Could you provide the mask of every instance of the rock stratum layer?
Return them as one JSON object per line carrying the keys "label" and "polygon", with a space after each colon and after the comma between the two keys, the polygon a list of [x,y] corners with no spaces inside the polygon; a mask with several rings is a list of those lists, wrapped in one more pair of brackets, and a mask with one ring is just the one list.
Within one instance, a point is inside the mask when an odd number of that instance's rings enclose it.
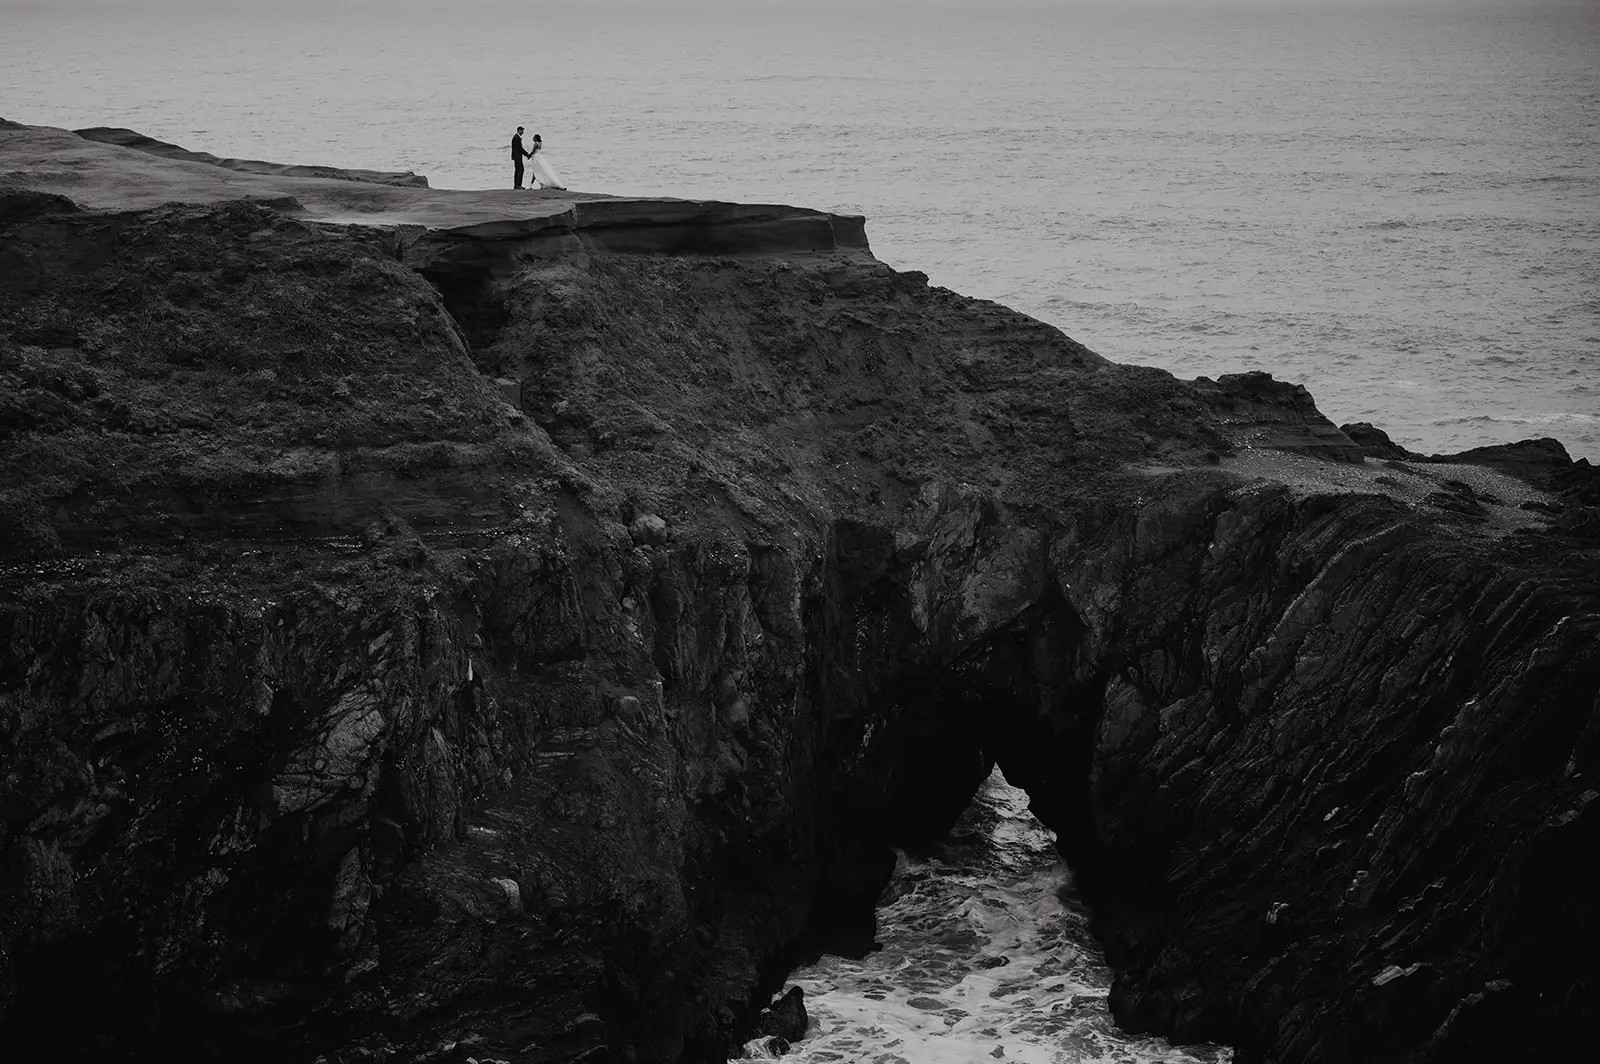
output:
{"label": "rock stratum layer", "polygon": [[1231,1043],[1248,1062],[1451,1061],[1532,1057],[1594,1031],[1600,805],[1600,589],[1594,472],[1549,440],[1442,459],[1406,454],[1369,426],[1333,427],[1302,390],[1259,374],[1194,382],[1105,360],[1044,324],[874,261],[859,220],[788,208],[540,194],[442,192],[372,174],[238,168],[135,137],[3,125],[0,147],[0,1036],[25,1059],[720,1061],[739,1044],[797,956],[866,931],[896,844],[938,837],[994,762],[1023,787],[1075,866],[1116,976],[1112,1008],[1128,1028]]}

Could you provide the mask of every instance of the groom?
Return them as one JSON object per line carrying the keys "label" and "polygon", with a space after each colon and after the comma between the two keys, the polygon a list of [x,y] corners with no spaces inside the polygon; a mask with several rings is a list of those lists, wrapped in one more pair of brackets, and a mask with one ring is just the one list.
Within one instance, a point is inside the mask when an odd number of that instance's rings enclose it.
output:
{"label": "groom", "polygon": [[519,126],[511,142],[511,155],[514,165],[514,189],[524,189],[524,158],[531,158],[533,153],[524,149],[522,139],[525,127]]}

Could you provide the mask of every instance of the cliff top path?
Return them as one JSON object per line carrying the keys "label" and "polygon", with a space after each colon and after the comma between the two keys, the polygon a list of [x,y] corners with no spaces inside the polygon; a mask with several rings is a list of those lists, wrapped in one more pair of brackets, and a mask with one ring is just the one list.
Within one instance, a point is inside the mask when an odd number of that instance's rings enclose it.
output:
{"label": "cliff top path", "polygon": [[478,222],[547,217],[569,209],[574,201],[611,198],[583,192],[503,189],[468,192],[433,190],[417,175],[224,159],[167,144],[126,129],[97,128],[74,131],[5,123],[3,157],[8,179],[35,189],[66,195],[85,208],[100,210],[138,210],[175,202],[202,204],[247,198],[287,207],[293,198],[297,214],[309,220],[460,227]]}

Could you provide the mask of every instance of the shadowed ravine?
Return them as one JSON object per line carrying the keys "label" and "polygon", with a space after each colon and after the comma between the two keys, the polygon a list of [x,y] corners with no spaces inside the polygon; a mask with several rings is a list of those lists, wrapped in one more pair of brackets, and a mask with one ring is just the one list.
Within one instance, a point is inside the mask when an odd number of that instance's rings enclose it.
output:
{"label": "shadowed ravine", "polygon": [[[877,263],[853,221],[794,209],[656,201],[511,201],[506,193],[447,193],[371,177],[274,174],[4,123],[0,149],[0,1035],[26,1059],[716,1061],[738,1051],[794,964],[867,935],[897,852],[942,838],[995,764],[1021,789],[1073,868],[1111,974],[1110,1009],[1126,1031],[1233,1045],[1237,1062],[1486,1061],[1555,1052],[1594,1025],[1600,692],[1600,485],[1553,440],[1440,457],[1406,454],[1369,426],[1332,426],[1303,389],[1260,374],[1192,381],[1107,361],[1049,326]],[[561,215],[561,238],[535,241],[527,227]],[[1030,994],[1054,994],[1042,958]]]}

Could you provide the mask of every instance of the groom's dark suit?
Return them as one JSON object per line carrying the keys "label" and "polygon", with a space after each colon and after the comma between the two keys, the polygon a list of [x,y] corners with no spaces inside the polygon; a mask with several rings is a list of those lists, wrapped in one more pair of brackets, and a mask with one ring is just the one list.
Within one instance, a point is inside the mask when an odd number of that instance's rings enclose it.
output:
{"label": "groom's dark suit", "polygon": [[514,163],[514,189],[520,189],[524,188],[524,167],[523,158],[531,157],[532,152],[524,151],[521,133],[519,133],[514,135],[511,144],[511,156]]}

